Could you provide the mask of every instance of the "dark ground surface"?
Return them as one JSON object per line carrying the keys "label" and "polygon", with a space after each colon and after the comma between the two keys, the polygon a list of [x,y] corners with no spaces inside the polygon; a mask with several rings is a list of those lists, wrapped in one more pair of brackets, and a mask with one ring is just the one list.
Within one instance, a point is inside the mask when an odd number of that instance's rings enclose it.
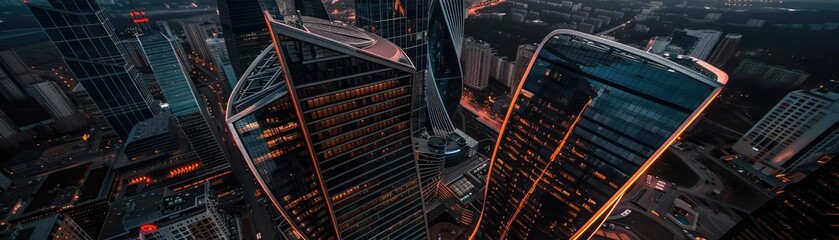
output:
{"label": "dark ground surface", "polygon": [[719,201],[744,210],[750,212],[757,208],[767,200],[764,194],[751,187],[740,178],[724,168],[725,166],[711,161],[720,161],[718,160],[714,160],[704,157],[699,157],[697,160],[718,176],[718,180],[723,188],[719,196],[716,197]]}
{"label": "dark ground surface", "polygon": [[659,177],[667,181],[676,183],[677,185],[685,187],[691,187],[698,183],[699,177],[682,161],[672,152],[668,150],[664,152],[658,160],[652,165],[648,171],[648,173]]}
{"label": "dark ground surface", "polygon": [[642,214],[636,212],[632,212],[626,217],[615,220],[616,222],[630,226],[639,233],[648,239],[674,239],[674,234],[663,226],[659,224],[652,219]]}

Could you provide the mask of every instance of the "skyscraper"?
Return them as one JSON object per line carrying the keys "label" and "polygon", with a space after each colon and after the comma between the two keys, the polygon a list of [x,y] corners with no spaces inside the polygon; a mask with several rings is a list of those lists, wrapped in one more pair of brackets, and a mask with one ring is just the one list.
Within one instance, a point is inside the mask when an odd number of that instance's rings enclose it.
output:
{"label": "skyscraper", "polygon": [[464,84],[473,89],[482,90],[488,86],[491,65],[490,64],[492,57],[492,49],[487,42],[467,38],[464,42],[464,50],[463,59],[465,67],[464,74]]}
{"label": "skyscraper", "polygon": [[418,171],[423,200],[423,203],[429,206],[433,200],[437,198],[439,192],[438,187],[442,180],[442,175],[445,167],[446,147],[447,142],[444,137],[436,136],[432,136],[426,139],[422,138],[418,138],[414,140],[416,145]]}
{"label": "skyscraper", "polygon": [[0,108],[0,149],[8,151],[12,151],[17,149],[22,141],[21,135],[21,131],[8,115]]}
{"label": "skyscraper", "polygon": [[[417,79],[414,87],[415,95],[413,111],[413,125],[416,126],[414,135],[419,136],[429,128],[433,128],[432,123],[435,119],[441,120],[442,115],[430,111],[435,111],[434,106],[430,110],[427,105],[436,103],[427,103],[428,96],[440,95],[437,93],[428,93],[435,90],[428,88],[430,78],[425,78],[425,72],[428,62],[428,47],[427,30],[429,26],[429,14],[430,0],[415,0],[411,1],[399,0],[356,0],[355,4],[356,26],[378,35],[399,46],[411,60],[418,71],[423,73],[416,75]],[[446,121],[439,121],[438,127],[445,127]]]}
{"label": "skyscraper", "polygon": [[15,81],[10,74],[6,73],[4,69],[0,68],[0,95],[8,101],[12,102],[24,100],[28,97],[21,88]]}
{"label": "skyscraper", "polygon": [[515,93],[515,91],[526,72],[529,63],[539,45],[534,43],[532,44],[526,44],[518,46],[514,67],[515,67],[514,72],[513,78],[511,86],[509,93],[511,99]]}
{"label": "skyscraper", "polygon": [[438,135],[445,136],[455,130],[451,120],[459,106],[463,85],[463,77],[460,60],[463,37],[463,22],[465,10],[462,0],[432,0],[428,32],[428,59],[420,59],[416,61],[428,61],[428,70],[425,97],[429,114],[428,118],[432,132]]}
{"label": "skyscraper", "polygon": [[71,91],[73,97],[78,105],[80,111],[85,114],[86,118],[92,122],[97,129],[102,132],[112,132],[112,128],[110,124],[96,105],[95,102],[90,95],[84,88],[81,84],[77,84]]}
{"label": "skyscraper", "polygon": [[260,1],[256,0],[218,0],[218,9],[225,41],[229,57],[236,77],[240,77],[266,46],[271,45],[271,39],[268,32],[268,27],[262,11]]}
{"label": "skyscraper", "polygon": [[401,48],[408,56],[412,61],[418,70],[425,70],[427,62],[426,60],[428,38],[426,37],[429,24],[429,14],[430,0],[414,0],[410,1],[402,0],[355,0],[356,14],[356,26],[380,36],[392,42]]}
{"label": "skyscraper", "polygon": [[294,0],[295,9],[300,12],[300,15],[313,17],[321,19],[329,20],[331,19],[329,14],[321,0]]}
{"label": "skyscraper", "polygon": [[128,62],[132,64],[138,71],[146,73],[150,72],[150,67],[147,60],[142,48],[136,38],[129,38],[124,40],[117,42],[117,45],[125,51]]}
{"label": "skyscraper", "polygon": [[106,15],[94,0],[81,0],[77,1],[59,0],[50,1],[50,5],[39,5],[31,2],[27,5],[35,17],[59,51],[68,67],[87,91],[115,132],[122,140],[126,139],[134,124],[151,117],[156,113],[156,107],[152,107],[154,103],[144,84],[138,80],[138,74],[134,66],[126,61],[125,54],[116,44],[118,40]]}
{"label": "skyscraper", "polygon": [[478,226],[472,234],[472,239],[585,239],[594,233],[622,195],[716,96],[728,78],[724,73],[701,61],[690,58],[672,59],[678,63],[602,38],[570,30],[557,30],[547,36],[541,44],[514,96],[491,156],[483,207]]}
{"label": "skyscraper", "polygon": [[51,81],[42,82],[30,85],[27,89],[29,95],[36,99],[52,118],[58,122],[70,120],[79,115],[75,106],[71,101],[62,88],[58,83]]}
{"label": "skyscraper", "polygon": [[205,170],[210,171],[221,169],[227,167],[228,163],[215,135],[216,128],[206,107],[200,99],[196,89],[186,69],[188,65],[178,52],[183,52],[177,39],[172,39],[159,32],[138,37],[151,66],[157,80],[174,118],[181,127],[192,147],[202,162]]}
{"label": "skyscraper", "polygon": [[0,51],[0,69],[2,69],[14,79],[21,85],[28,85],[37,82],[39,78],[30,68],[26,63],[24,63],[17,53],[11,50],[7,50],[3,51]]}
{"label": "skyscraper", "polygon": [[54,121],[54,128],[60,132],[66,132],[84,129],[90,126],[82,114],[78,112],[75,105],[70,99],[65,91],[60,84],[52,81],[44,81],[28,86],[26,89],[30,96],[36,100],[39,104]]}
{"label": "skyscraper", "polygon": [[405,53],[392,43],[378,36],[340,23],[306,17],[285,16],[285,23],[271,20],[271,28],[276,45],[263,51],[234,89],[228,109],[228,124],[253,173],[270,200],[298,235],[311,239],[423,239],[427,236],[411,138],[412,86],[416,70]]}
{"label": "skyscraper", "polygon": [[27,97],[24,92],[25,87],[38,81],[40,78],[30,70],[28,66],[20,59],[16,52],[9,50],[0,51],[0,94],[9,101],[13,102],[25,100]]}
{"label": "skyscraper", "polygon": [[836,200],[839,196],[839,182],[837,178],[839,174],[839,161],[833,160],[822,164],[816,171],[797,183],[790,185],[781,193],[748,215],[724,235],[721,239],[744,240],[787,239],[838,239],[839,235],[836,230],[837,216]]}
{"label": "skyscraper", "polygon": [[714,51],[709,60],[709,63],[718,67],[721,67],[726,64],[735,53],[737,49],[737,46],[742,38],[742,34],[736,33],[728,33],[723,39]]}
{"label": "skyscraper", "polygon": [[235,86],[238,81],[238,79],[235,74],[235,72],[231,64],[227,50],[225,46],[225,42],[223,38],[219,38],[215,36],[206,40],[206,43],[211,56],[212,61],[219,67],[221,68],[223,73],[229,84],[231,89]]}
{"label": "skyscraper", "polygon": [[839,93],[831,92],[824,89],[815,89],[811,90],[800,90],[789,93],[778,103],[756,124],[732,146],[733,150],[749,159],[752,163],[754,169],[764,175],[785,178],[790,178],[794,181],[800,180],[805,175],[813,170],[819,160],[839,151]]}
{"label": "skyscraper", "polygon": [[174,32],[171,28],[171,27],[167,21],[156,21],[156,23],[158,26],[159,31],[167,36],[172,37],[176,36],[175,35]]}

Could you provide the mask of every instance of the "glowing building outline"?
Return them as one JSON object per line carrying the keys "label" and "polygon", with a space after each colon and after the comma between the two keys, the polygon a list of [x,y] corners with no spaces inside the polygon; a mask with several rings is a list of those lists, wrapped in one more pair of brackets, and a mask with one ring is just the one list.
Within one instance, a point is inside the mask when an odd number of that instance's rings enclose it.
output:
{"label": "glowing building outline", "polygon": [[[286,16],[283,23],[266,15],[275,44],[267,47],[245,73],[233,91],[227,112],[227,120],[237,145],[241,149],[250,169],[268,198],[292,229],[292,234],[304,239],[335,239],[359,237],[363,234],[370,237],[426,236],[426,229],[418,182],[418,176],[410,139],[410,103],[413,96],[411,89],[416,70],[408,57],[395,45],[380,37],[359,30],[352,26],[320,19],[297,16]],[[314,62],[342,59],[354,59],[380,65],[397,73],[395,77],[372,77],[370,82],[358,87],[344,88],[340,91],[359,89],[348,93],[338,92],[324,96],[356,94],[395,82],[400,84],[370,95],[370,107],[352,111],[359,112],[399,101],[408,100],[399,106],[399,114],[379,120],[372,120],[378,115],[391,114],[381,111],[362,116],[372,122],[362,127],[333,134],[329,128],[320,128],[317,124],[341,117],[342,113],[331,113],[323,117],[314,117],[320,110],[356,101],[357,97],[324,105],[315,105],[311,87],[321,84],[338,83],[343,76],[322,75],[328,72],[302,71],[299,67]],[[365,131],[373,125],[398,119],[399,126],[393,125],[398,134],[375,130],[375,135],[364,133],[363,138],[375,137],[379,138],[364,145],[383,152],[358,155],[346,162],[373,157],[368,163],[384,159],[400,164],[399,170],[394,168],[393,175],[382,175],[379,183],[367,185],[365,178],[375,176],[363,171],[353,179],[361,179],[363,184],[349,185],[336,170],[337,166],[324,144],[337,138]],[[294,179],[281,179],[271,173],[290,174],[307,182],[302,185],[278,183],[276,181],[299,181]],[[260,141],[267,146],[289,146],[254,154],[261,149]],[[368,230],[347,230],[366,224],[375,224]],[[311,50],[318,51],[317,55],[294,55]],[[334,148],[348,146],[353,143],[340,141]],[[401,195],[377,195],[393,192],[406,192]],[[379,98],[391,93],[400,93],[388,98]],[[370,203],[380,208],[362,208]],[[301,62],[300,56],[315,58]],[[282,108],[281,113],[274,112],[269,108]],[[326,88],[325,91],[337,91],[342,88]],[[348,208],[349,202],[360,206]],[[298,204],[311,204],[299,209]],[[379,169],[384,174],[392,171]],[[292,171],[284,171],[277,168],[287,168]],[[390,142],[395,137],[399,137],[398,141]],[[282,137],[269,139],[270,135]],[[402,206],[398,209],[385,207]],[[280,166],[289,163],[295,166]]]}
{"label": "glowing building outline", "polygon": [[[707,85],[710,94],[700,102],[694,99],[698,104],[685,119],[641,165],[619,187],[611,186],[617,190],[604,202],[598,206],[581,226],[556,226],[568,230],[571,234],[565,237],[572,239],[588,239],[602,223],[607,215],[614,209],[616,203],[630,187],[666,149],[702,112],[719,93],[728,78],[725,73],[702,61],[680,55],[677,60],[691,63],[691,68],[669,61],[662,57],[652,55],[636,49],[598,37],[570,30],[556,30],[547,36],[539,46],[528,66],[525,74],[516,89],[511,105],[508,110],[490,159],[490,165],[485,188],[483,204],[477,225],[470,235],[470,239],[479,239],[478,234],[483,232],[481,228],[488,210],[487,202],[489,195],[489,190],[493,188],[493,169],[503,164],[511,164],[498,162],[499,147],[504,139],[514,111],[521,112],[526,106],[518,106],[518,98],[524,94],[528,98],[533,97],[533,93],[523,90],[523,86],[527,84],[527,80],[536,62],[551,65],[555,64],[540,60],[543,48],[550,41],[561,37],[571,39],[579,44],[587,45],[592,48],[629,58],[635,61],[652,65],[660,70],[682,74],[687,78],[695,80],[700,84]],[[501,238],[506,237],[512,223],[518,222],[516,217],[523,206],[528,202],[530,194],[533,189],[529,189],[524,195],[509,220],[501,216],[487,216],[494,218],[502,218],[497,223],[504,226],[482,226],[486,229],[499,228],[498,233]],[[591,98],[584,104],[580,101],[576,106],[580,109],[578,114],[568,114],[569,118],[573,123],[566,127],[568,133],[577,132],[575,127],[583,114],[591,104],[591,100],[596,98]],[[543,183],[542,177],[551,165],[567,139],[567,134],[562,139],[538,178],[532,182],[534,187]],[[515,229],[519,231],[524,231],[525,237],[530,230]],[[578,154],[573,150],[565,155]],[[537,76],[532,79],[537,81],[542,79]],[[557,172],[550,174],[556,178]],[[494,181],[504,181],[502,178]],[[492,206],[497,208],[502,206]],[[579,218],[584,216],[574,216]]]}

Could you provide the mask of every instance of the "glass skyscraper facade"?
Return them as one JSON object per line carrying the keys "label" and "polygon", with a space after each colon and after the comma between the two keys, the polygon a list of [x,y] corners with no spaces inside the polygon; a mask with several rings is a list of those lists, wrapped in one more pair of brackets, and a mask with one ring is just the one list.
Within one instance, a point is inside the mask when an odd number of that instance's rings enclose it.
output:
{"label": "glass skyscraper facade", "polygon": [[597,37],[569,30],[557,30],[550,34],[541,44],[513,98],[491,157],[484,202],[478,226],[471,235],[472,239],[586,239],[599,227],[616,202],[631,185],[699,114],[714,98],[728,78],[725,74],[705,63],[694,59],[677,59],[681,64]]}
{"label": "glass skyscraper facade", "polygon": [[331,19],[322,1],[320,0],[294,0],[295,9],[300,12],[300,15],[313,17],[321,19],[329,20]]}
{"label": "glass skyscraper facade", "polygon": [[430,0],[356,0],[355,4],[356,26],[389,40],[401,48],[411,60],[419,73],[416,77],[414,91],[416,91],[413,110],[413,125],[417,126],[414,133],[417,137],[431,125],[427,115],[429,114],[426,101],[426,91],[427,79],[424,72],[427,65],[427,35]]}
{"label": "glass skyscraper facade", "polygon": [[435,133],[443,135],[450,133],[454,130],[451,120],[459,106],[463,86],[462,71],[460,63],[461,47],[463,40],[463,29],[465,10],[462,0],[434,0],[432,4],[429,16],[428,39],[428,81],[426,97],[428,106],[430,124]]}
{"label": "glass skyscraper facade", "polygon": [[252,171],[268,197],[297,235],[310,239],[425,239],[427,234],[422,207],[417,169],[411,142],[412,87],[416,70],[404,52],[392,43],[380,37],[343,24],[307,17],[300,18],[285,16],[286,22],[271,21],[271,27],[276,46],[264,50],[237,85],[230,100],[227,120]]}
{"label": "glass skyscraper facade", "polygon": [[378,35],[392,42],[401,48],[413,62],[417,70],[425,70],[427,62],[425,59],[427,52],[427,42],[426,33],[428,26],[430,0],[355,0],[356,14],[356,26],[360,27],[367,31]]}
{"label": "glass skyscraper facade", "polygon": [[147,57],[159,85],[169,107],[175,116],[183,115],[198,111],[198,105],[195,99],[194,92],[185,67],[184,59],[180,59],[175,49],[181,49],[180,44],[174,40],[169,39],[161,33],[153,33],[144,35],[137,37],[145,56]]}
{"label": "glass skyscraper facade", "polygon": [[132,64],[126,61],[126,53],[116,45],[118,40],[106,15],[94,0],[51,0],[47,6],[30,2],[26,4],[63,57],[64,61],[82,85],[117,135],[124,141],[135,124],[146,119],[153,117],[157,109],[146,87],[138,78],[139,74]]}
{"label": "glass skyscraper facade", "polygon": [[152,69],[174,119],[178,122],[192,147],[201,161],[205,170],[210,171],[224,168],[229,165],[214,133],[217,128],[212,121],[206,107],[200,99],[196,89],[187,71],[188,67],[185,59],[181,59],[183,50],[178,40],[167,37],[161,33],[154,33],[137,37],[140,43]]}
{"label": "glass skyscraper facade", "polygon": [[724,235],[721,239],[744,240],[785,239],[839,239],[839,234],[836,230],[836,224],[839,217],[836,213],[838,209],[835,201],[839,198],[839,161],[834,159],[827,162],[822,162],[815,171],[799,182],[792,184],[785,188],[783,192],[747,216]]}
{"label": "glass skyscraper facade", "polygon": [[230,60],[236,77],[240,77],[266,46],[271,45],[271,39],[268,32],[268,26],[264,16],[260,0],[218,0],[218,6],[219,16],[224,34],[224,38]]}

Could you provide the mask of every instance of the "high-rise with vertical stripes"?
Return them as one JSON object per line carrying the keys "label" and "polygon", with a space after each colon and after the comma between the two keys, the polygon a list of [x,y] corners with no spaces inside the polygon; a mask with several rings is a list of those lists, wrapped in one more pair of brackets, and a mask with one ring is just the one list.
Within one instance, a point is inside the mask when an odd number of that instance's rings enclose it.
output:
{"label": "high-rise with vertical stripes", "polygon": [[110,22],[105,13],[94,0],[71,1],[67,0],[50,0],[48,4],[26,3],[29,8],[58,50],[69,68],[82,85],[115,132],[122,140],[126,140],[132,128],[136,123],[152,117],[157,111],[157,107],[144,84],[138,78],[139,74],[132,64],[126,61],[126,53],[117,46],[118,39]]}
{"label": "high-rise with vertical stripes", "polygon": [[688,57],[670,60],[602,38],[570,30],[556,30],[547,36],[536,51],[513,98],[492,153],[482,209],[477,228],[472,232],[471,239],[587,239],[603,222],[623,194],[670,144],[696,119],[720,91],[727,78],[726,74],[704,62]]}
{"label": "high-rise with vertical stripes", "polygon": [[383,38],[348,25],[309,17],[285,16],[283,22],[271,19],[271,32],[276,44],[266,49],[247,70],[231,95],[227,118],[228,124],[253,174],[272,203],[291,227],[293,236],[307,239],[425,239],[427,235],[420,192],[418,174],[411,141],[412,129],[411,119],[414,81],[416,70],[407,55],[397,46]]}
{"label": "high-rise with vertical stripes", "polygon": [[179,40],[160,33],[154,33],[137,37],[154,73],[155,77],[166,100],[173,117],[181,127],[194,151],[201,161],[204,169],[208,171],[213,171],[226,168],[229,164],[217,139],[218,128],[213,122],[207,107],[201,98],[188,72],[188,64],[186,59],[182,59],[183,49]]}
{"label": "high-rise with vertical stripes", "polygon": [[460,61],[463,39],[465,9],[463,0],[434,0],[431,4],[431,9],[429,16],[428,39],[428,83],[426,94],[433,131],[438,132],[442,131],[446,134],[453,132],[451,120],[459,106],[463,85],[463,75]]}
{"label": "high-rise with vertical stripes", "polygon": [[262,1],[258,0],[219,0],[218,5],[219,19],[220,17],[225,42],[233,70],[237,78],[241,77],[248,67],[257,57],[265,47],[271,44],[271,39],[268,33],[268,27],[265,19],[263,15]]}
{"label": "high-rise with vertical stripes", "polygon": [[414,125],[418,126],[415,130],[415,135],[419,136],[430,124],[428,117],[429,112],[425,97],[426,82],[425,72],[428,61],[426,57],[428,53],[428,44],[427,31],[429,24],[429,12],[430,0],[417,0],[413,1],[399,0],[356,0],[355,5],[355,25],[367,31],[387,39],[402,49],[412,61],[418,73],[414,89],[417,93],[414,100],[413,117]]}

